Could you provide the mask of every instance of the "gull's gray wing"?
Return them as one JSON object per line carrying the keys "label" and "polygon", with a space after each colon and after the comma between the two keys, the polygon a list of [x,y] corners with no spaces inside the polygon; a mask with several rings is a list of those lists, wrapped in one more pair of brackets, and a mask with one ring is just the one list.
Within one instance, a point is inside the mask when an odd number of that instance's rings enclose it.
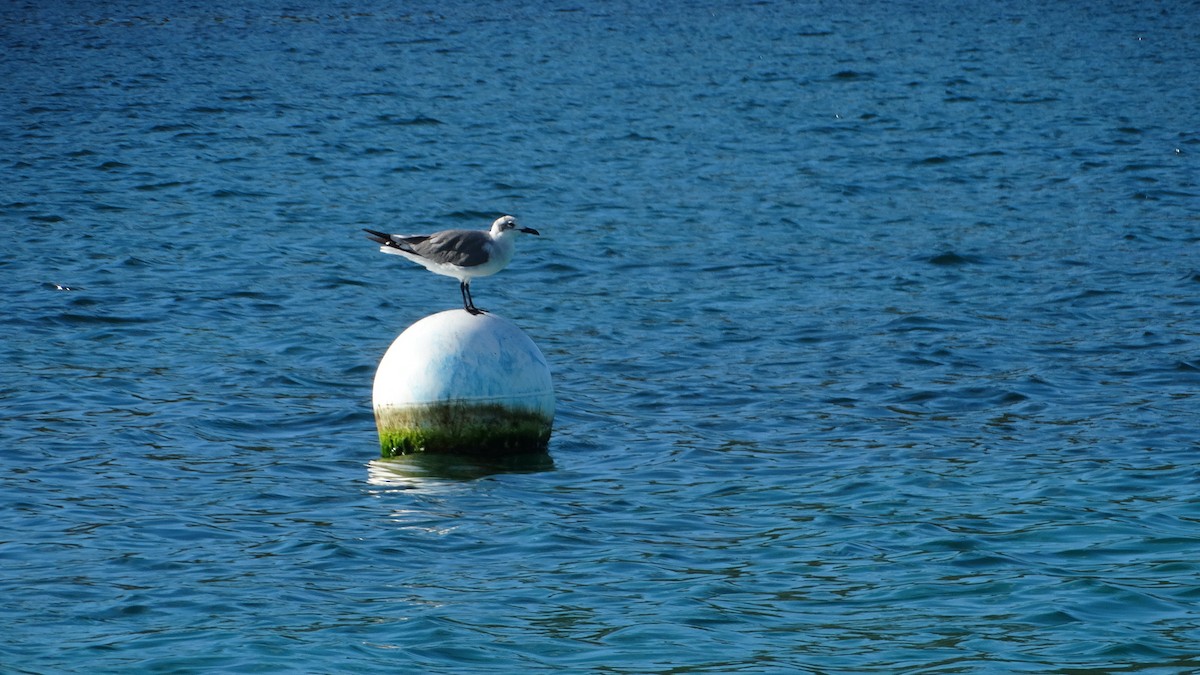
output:
{"label": "gull's gray wing", "polygon": [[491,237],[489,232],[476,230],[445,230],[427,236],[399,237],[393,235],[393,239],[413,253],[434,262],[465,267],[476,266],[487,262],[490,256]]}

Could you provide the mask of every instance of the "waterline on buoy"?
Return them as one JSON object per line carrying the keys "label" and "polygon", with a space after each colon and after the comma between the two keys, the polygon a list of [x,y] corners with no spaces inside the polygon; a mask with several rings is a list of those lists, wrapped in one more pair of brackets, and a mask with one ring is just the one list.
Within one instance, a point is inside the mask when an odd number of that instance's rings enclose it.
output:
{"label": "waterline on buoy", "polygon": [[548,446],[553,419],[538,412],[516,409],[497,404],[472,404],[461,401],[426,405],[384,406],[376,409],[377,426],[384,456],[426,451],[489,455],[545,451]]}

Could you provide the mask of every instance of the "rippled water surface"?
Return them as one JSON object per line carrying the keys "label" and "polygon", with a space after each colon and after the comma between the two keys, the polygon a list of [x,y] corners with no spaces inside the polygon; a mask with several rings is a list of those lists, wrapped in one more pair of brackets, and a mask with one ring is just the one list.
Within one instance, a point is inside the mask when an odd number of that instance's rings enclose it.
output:
{"label": "rippled water surface", "polygon": [[[0,7],[0,213],[6,250],[0,261],[0,594],[3,672],[1185,672],[1200,669],[1200,169],[1200,12],[1195,3],[997,3],[973,8],[917,2],[489,3],[437,2],[92,3],[15,1]],[[369,399],[375,367],[393,337],[418,318],[458,305],[456,283],[377,252],[360,227],[406,232],[484,226],[504,212],[535,228],[506,272],[473,285],[477,303],[519,324],[551,362],[559,409],[549,455],[490,465],[459,458],[380,459]]]}

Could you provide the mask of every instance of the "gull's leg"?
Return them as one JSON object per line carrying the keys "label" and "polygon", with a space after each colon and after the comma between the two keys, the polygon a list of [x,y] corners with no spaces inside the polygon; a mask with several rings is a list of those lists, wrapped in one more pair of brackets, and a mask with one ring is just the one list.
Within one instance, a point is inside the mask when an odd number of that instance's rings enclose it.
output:
{"label": "gull's leg", "polygon": [[475,307],[470,292],[468,282],[460,282],[460,291],[461,291],[464,303],[464,309],[474,315],[482,314],[483,311]]}

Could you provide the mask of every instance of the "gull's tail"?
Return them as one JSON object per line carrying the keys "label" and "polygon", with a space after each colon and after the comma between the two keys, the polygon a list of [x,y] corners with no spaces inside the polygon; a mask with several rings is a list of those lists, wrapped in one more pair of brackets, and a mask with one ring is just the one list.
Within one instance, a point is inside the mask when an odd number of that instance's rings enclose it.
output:
{"label": "gull's tail", "polygon": [[378,248],[385,253],[394,253],[398,256],[404,255],[404,253],[413,253],[413,248],[407,241],[402,238],[395,237],[385,232],[379,232],[364,227],[361,231],[371,235],[371,237],[366,237],[378,244],[383,244]]}
{"label": "gull's tail", "polygon": [[364,228],[363,231],[369,234],[369,239],[381,245],[380,252],[409,256],[421,256],[411,247],[430,238],[428,235],[407,236],[399,235],[391,235],[386,233]]}

